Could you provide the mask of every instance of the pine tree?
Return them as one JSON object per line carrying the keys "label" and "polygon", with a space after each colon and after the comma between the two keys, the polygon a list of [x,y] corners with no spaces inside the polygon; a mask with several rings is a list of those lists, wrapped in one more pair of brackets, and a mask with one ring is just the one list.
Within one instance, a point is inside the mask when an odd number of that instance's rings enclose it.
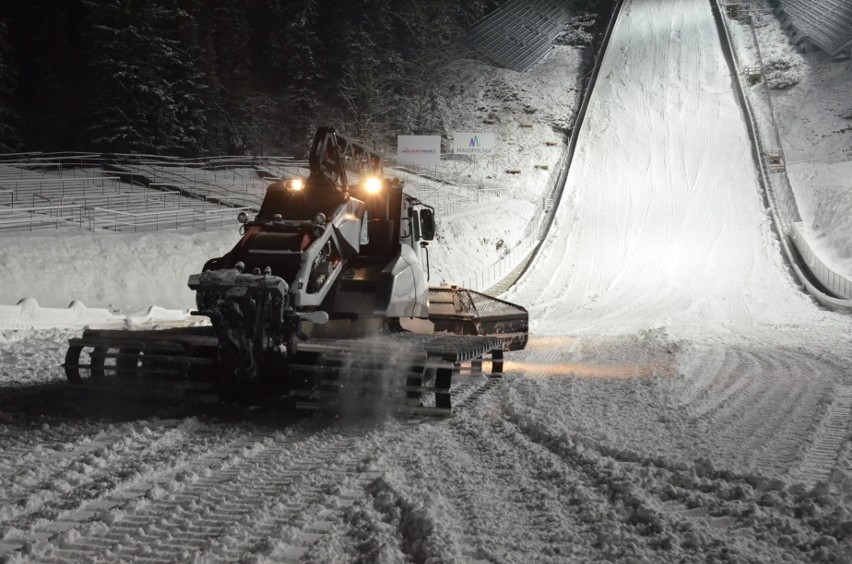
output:
{"label": "pine tree", "polygon": [[92,144],[99,149],[118,152],[146,152],[191,155],[199,153],[205,134],[206,119],[203,96],[206,86],[205,77],[196,62],[201,55],[196,24],[190,15],[172,0],[161,0],[156,3],[139,0],[90,0],[92,27],[91,33],[93,85],[90,132]]}
{"label": "pine tree", "polygon": [[0,19],[0,152],[12,152],[18,150],[22,143],[19,133],[20,121],[20,116],[14,108],[13,104],[15,91],[17,84],[17,74],[11,55],[11,50],[8,40],[7,27],[5,22]]}
{"label": "pine tree", "polygon": [[215,60],[215,75],[210,83],[214,90],[212,97],[215,101],[215,105],[212,109],[215,116],[215,125],[222,148],[231,155],[245,153],[251,143],[252,132],[249,124],[255,111],[250,102],[253,95],[253,80],[249,50],[250,28],[246,18],[246,2],[242,0],[231,0],[227,2],[211,1],[207,11],[212,14],[212,42]]}
{"label": "pine tree", "polygon": [[285,90],[286,112],[290,117],[290,125],[293,131],[307,136],[317,126],[317,95],[322,89],[326,77],[320,62],[320,53],[322,45],[316,31],[321,24],[318,18],[317,4],[316,0],[306,0],[285,27],[285,38],[281,46],[287,64],[288,84]]}
{"label": "pine tree", "polygon": [[10,11],[12,18],[7,29],[7,35],[14,50],[17,68],[16,109],[23,119],[20,133],[26,148],[50,151],[78,147],[80,142],[78,117],[83,113],[80,109],[81,95],[79,89],[81,59],[80,40],[80,22],[81,6],[79,1],[28,0],[12,3]]}

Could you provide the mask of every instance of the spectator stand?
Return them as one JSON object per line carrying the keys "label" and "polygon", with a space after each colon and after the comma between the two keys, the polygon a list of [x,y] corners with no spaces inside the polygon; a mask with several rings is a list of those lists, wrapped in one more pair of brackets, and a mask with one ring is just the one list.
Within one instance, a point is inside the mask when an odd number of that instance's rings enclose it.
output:
{"label": "spectator stand", "polygon": [[477,24],[466,36],[466,42],[486,58],[499,66],[520,72],[525,71],[543,57],[570,16],[566,3],[555,0],[509,0]]}
{"label": "spectator stand", "polygon": [[791,39],[800,49],[806,50],[812,45],[827,53],[834,60],[844,60],[852,57],[852,3],[848,0],[780,0],[778,7],[778,15],[790,33]]}
{"label": "spectator stand", "polygon": [[[208,229],[225,225],[233,221],[239,210],[256,210],[269,180],[254,170],[256,163],[248,157],[238,161],[194,161],[156,156],[79,153],[18,153],[0,156],[0,230],[52,228],[70,228],[92,230],[138,231],[183,228]],[[122,168],[124,161],[130,161],[129,171]]]}

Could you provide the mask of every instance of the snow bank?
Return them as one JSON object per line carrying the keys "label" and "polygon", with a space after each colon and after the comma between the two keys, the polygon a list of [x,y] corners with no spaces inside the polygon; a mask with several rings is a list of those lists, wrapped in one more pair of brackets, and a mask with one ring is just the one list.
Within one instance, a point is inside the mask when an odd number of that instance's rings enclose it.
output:
{"label": "snow bank", "polygon": [[791,183],[794,187],[801,214],[805,221],[805,230],[809,243],[816,254],[828,265],[841,274],[852,277],[852,200],[852,187],[849,182],[852,177],[852,161],[828,164],[811,162],[790,165],[788,171]]}
{"label": "snow bank", "polygon": [[105,309],[97,308],[88,308],[79,301],[72,302],[67,309],[51,308],[43,308],[39,306],[38,301],[32,298],[21,299],[17,305],[0,305],[0,328],[14,330],[25,329],[70,328],[94,324],[115,325],[122,323],[123,317],[116,315]]}
{"label": "snow bank", "polygon": [[65,308],[72,300],[78,300],[92,307],[106,308],[112,311],[134,312],[143,311],[152,305],[173,309],[188,309],[194,307],[194,293],[186,286],[189,275],[200,271],[207,259],[225,254],[239,238],[236,228],[192,233],[101,234],[44,232],[7,234],[3,236],[4,244],[0,250],[0,269],[3,273],[0,289],[0,304],[17,304],[22,298],[34,298],[41,306]]}
{"label": "snow bank", "polygon": [[156,323],[190,320],[189,310],[171,310],[152,306],[142,313],[127,315],[118,315],[104,308],[89,308],[79,301],[74,301],[66,308],[43,308],[32,298],[25,298],[12,306],[0,304],[0,330],[57,329],[80,328],[86,326],[107,327],[130,326],[138,326]]}

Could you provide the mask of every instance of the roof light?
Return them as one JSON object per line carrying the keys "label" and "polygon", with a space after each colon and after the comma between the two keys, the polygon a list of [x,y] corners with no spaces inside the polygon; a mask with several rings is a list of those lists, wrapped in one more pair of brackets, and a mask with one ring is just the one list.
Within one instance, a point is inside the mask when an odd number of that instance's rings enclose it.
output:
{"label": "roof light", "polygon": [[303,179],[299,178],[292,178],[287,180],[286,180],[285,184],[290,191],[301,191],[304,187],[304,183]]}

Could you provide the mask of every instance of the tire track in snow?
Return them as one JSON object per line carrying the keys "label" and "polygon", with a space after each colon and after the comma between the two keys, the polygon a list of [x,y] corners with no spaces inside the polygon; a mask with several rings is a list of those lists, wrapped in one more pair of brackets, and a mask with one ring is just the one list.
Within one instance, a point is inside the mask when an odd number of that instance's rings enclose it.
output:
{"label": "tire track in snow", "polygon": [[688,407],[689,414],[696,418],[706,418],[711,419],[715,413],[725,410],[727,406],[737,399],[752,395],[752,390],[759,386],[759,379],[747,377],[751,365],[748,356],[738,351],[732,351],[726,348],[726,352],[721,354],[720,362],[713,367],[708,367],[705,373],[712,376],[704,380],[709,384],[698,394],[698,396]]}
{"label": "tire track in snow", "polygon": [[[4,435],[0,440],[3,448],[0,452],[0,477],[17,475],[28,468],[36,466],[45,469],[49,464],[63,465],[67,464],[65,453],[79,452],[84,449],[93,450],[105,445],[115,439],[100,428],[83,431],[77,427],[71,430],[44,425],[42,428],[30,429],[23,427],[15,428],[15,436]],[[6,493],[0,489],[0,494]],[[0,498],[3,503],[7,500]]]}
{"label": "tire track in snow", "polygon": [[680,370],[691,378],[678,391],[681,397],[678,402],[679,407],[684,407],[690,414],[700,413],[703,405],[712,395],[712,391],[718,387],[719,374],[726,372],[723,368],[728,360],[728,347],[705,347],[700,350],[692,349],[685,360],[685,364]]}
{"label": "tire track in snow", "polygon": [[801,429],[808,427],[813,413],[817,412],[817,406],[820,395],[820,384],[807,378],[812,360],[792,352],[778,350],[771,354],[737,350],[736,354],[744,363],[744,374],[752,374],[755,382],[734,395],[729,401],[721,403],[718,409],[702,421],[704,428],[716,435],[717,442],[730,444],[746,460],[750,461],[768,475],[777,476],[785,474],[798,457],[798,452],[803,446]]}
{"label": "tire track in snow", "polygon": [[[521,449],[489,428],[489,424],[478,421],[474,415],[449,422],[445,434],[416,439],[430,446],[428,438],[438,439],[439,448],[452,450],[454,457],[440,467],[430,469],[433,473],[426,480],[435,485],[445,499],[452,502],[457,513],[458,549],[464,561],[556,561],[570,557],[571,538],[580,535],[595,537],[595,525],[577,517],[577,499],[565,499],[551,479],[551,470],[538,452]],[[409,467],[428,465],[428,461],[415,461]],[[529,543],[536,545],[535,555],[528,552]]]}
{"label": "tire track in snow", "polygon": [[[16,512],[5,526],[11,533],[0,552],[6,552],[39,542],[49,545],[54,542],[69,544],[64,534],[71,530],[75,536],[75,544],[87,542],[79,536],[80,530],[101,529],[107,523],[105,535],[122,526],[113,524],[129,513],[136,513],[135,507],[154,494],[155,500],[174,483],[183,483],[218,466],[241,449],[246,442],[251,443],[268,438],[265,434],[241,434],[224,441],[216,427],[199,425],[194,419],[163,423],[121,424],[113,433],[99,433],[95,441],[90,437],[78,438],[78,444],[61,446],[68,455],[56,457],[51,449],[44,455],[45,461],[53,463],[51,473],[41,472],[42,487],[28,489],[38,493],[38,503],[28,503],[28,513]],[[471,407],[492,389],[500,379],[483,377],[463,378],[453,392],[457,413]],[[83,481],[70,490],[57,491],[54,485],[71,467],[88,463],[94,451],[103,462],[96,470],[86,473]],[[258,517],[259,532],[292,520],[295,514],[291,511],[277,516]],[[257,540],[251,540],[242,526],[233,526],[222,534],[244,539],[236,545],[259,546]],[[92,548],[80,551],[74,556],[82,558],[87,551],[95,557],[108,548],[108,543],[95,540]],[[226,553],[227,549],[213,542],[207,549]],[[128,466],[134,469],[148,468],[141,477],[136,470],[131,471]],[[112,546],[120,545],[122,541],[111,536]],[[359,482],[353,491],[363,489],[365,483]],[[156,516],[146,514],[150,523],[156,521]],[[304,539],[314,538],[317,534],[308,532]],[[209,438],[217,439],[212,446],[207,444]],[[293,554],[295,549],[285,549],[284,554]],[[56,559],[63,560],[62,552],[57,552]],[[141,527],[147,522],[143,519],[137,524]],[[21,453],[33,453],[21,447]],[[333,482],[340,483],[339,475]],[[10,465],[8,472],[15,472]]]}
{"label": "tire track in snow", "polygon": [[[692,465],[674,462],[621,449],[613,449],[604,444],[550,431],[548,423],[518,419],[512,420],[519,432],[556,455],[569,467],[580,471],[579,480],[611,506],[618,516],[613,524],[597,518],[602,530],[620,523],[631,528],[640,542],[662,559],[680,542],[680,547],[696,561],[717,558],[739,560],[757,554],[774,561],[787,559],[791,550],[799,552],[805,560],[809,552],[839,558],[846,549],[829,538],[837,534],[838,526],[832,511],[832,499],[819,500],[827,507],[814,513],[814,500],[785,491],[781,481],[717,470],[708,463]],[[800,519],[803,511],[813,511],[812,519]],[[649,558],[647,552],[634,553],[630,557]],[[627,540],[622,527],[620,543]]]}
{"label": "tire track in snow", "polygon": [[835,397],[815,434],[814,440],[810,446],[804,458],[799,465],[790,475],[793,480],[803,483],[808,487],[814,487],[818,482],[827,480],[838,459],[839,453],[845,441],[849,440],[850,432],[850,421],[852,421],[852,386],[838,386],[835,390]]}
{"label": "tire track in snow", "polygon": [[[580,498],[574,490],[569,494],[549,480],[560,471],[552,467],[541,457],[541,453],[520,449],[512,442],[495,441],[493,437],[483,440],[474,433],[464,432],[462,445],[467,444],[468,452],[475,453],[474,462],[486,462],[495,476],[492,496],[509,496],[512,504],[504,514],[519,518],[517,522],[525,524],[524,531],[517,531],[515,535],[536,538],[538,560],[552,561],[573,556],[570,539],[574,536],[586,537],[591,544],[599,540],[591,519],[580,511]],[[474,555],[493,561],[521,555],[516,553],[517,540],[499,530],[495,531],[493,520],[501,516],[479,514],[483,506],[493,502],[483,497],[483,493],[462,482],[466,489],[462,489],[460,497],[464,520],[472,522],[476,526],[467,534],[466,544],[476,548]],[[528,459],[539,461],[534,472],[521,478],[526,472],[524,462]],[[505,461],[507,448],[514,451],[515,467],[508,467]],[[500,546],[505,541],[509,546]],[[493,532],[487,535],[488,528]]]}
{"label": "tire track in snow", "polygon": [[[21,496],[16,502],[10,497],[3,500],[4,508],[0,513],[1,530],[26,530],[31,522],[53,515],[113,487],[121,481],[125,465],[137,467],[162,460],[162,450],[173,449],[174,441],[196,426],[193,421],[171,421],[143,424],[141,432],[132,426],[100,433],[93,438],[85,437],[74,443],[58,445],[55,450],[40,448],[23,456],[20,465],[12,468],[18,471],[6,496]],[[27,476],[34,476],[34,481],[26,480]]]}
{"label": "tire track in snow", "polygon": [[33,542],[48,541],[65,531],[103,518],[111,519],[108,510],[126,504],[131,500],[144,496],[155,481],[173,480],[189,466],[197,467],[227,449],[233,449],[232,441],[226,440],[217,446],[208,442],[212,439],[222,439],[214,428],[201,426],[193,418],[177,422],[164,433],[159,436],[150,431],[151,423],[142,424],[142,433],[134,426],[125,423],[121,428],[128,433],[119,442],[126,445],[133,440],[145,439],[138,444],[121,450],[118,455],[106,456],[103,465],[96,474],[87,476],[89,480],[70,490],[58,492],[48,490],[41,501],[50,506],[50,511],[31,512],[11,522],[12,527],[1,552],[18,549]]}
{"label": "tire track in snow", "polygon": [[[341,472],[349,471],[346,454],[354,439],[349,436],[318,432],[305,437],[304,433],[284,436],[279,433],[267,432],[247,435],[223,452],[212,453],[197,465],[188,467],[181,480],[156,480],[131,491],[132,500],[112,507],[106,520],[94,522],[60,538],[58,543],[40,549],[38,561],[64,562],[86,560],[171,562],[175,560],[198,559],[202,561],[234,561],[247,551],[262,554],[270,552],[276,548],[274,538],[298,542],[300,530],[293,530],[294,522],[307,529],[323,512],[318,510],[325,489],[332,488],[341,482]],[[219,467],[209,468],[210,459],[222,461]],[[310,535],[304,535],[305,543],[311,540]]]}

